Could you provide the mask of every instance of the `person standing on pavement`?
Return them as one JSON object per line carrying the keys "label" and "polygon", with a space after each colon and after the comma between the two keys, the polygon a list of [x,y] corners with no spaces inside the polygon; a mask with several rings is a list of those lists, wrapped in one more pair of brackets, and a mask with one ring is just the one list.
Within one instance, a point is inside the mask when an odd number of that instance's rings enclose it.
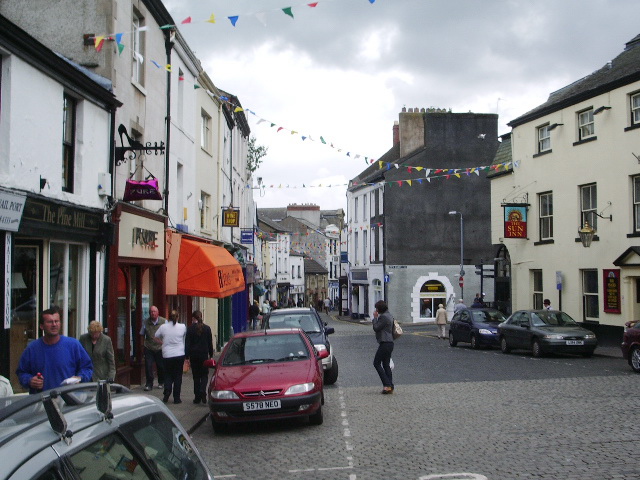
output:
{"label": "person standing on pavement", "polygon": [[263,301],[261,310],[263,317],[270,312],[271,308],[266,298]]}
{"label": "person standing on pavement", "polygon": [[372,322],[378,344],[378,348],[374,357],[373,364],[381,380],[383,387],[382,394],[392,394],[394,390],[394,386],[392,376],[392,371],[390,367],[391,355],[394,348],[394,342],[392,333],[393,325],[393,318],[389,311],[385,302],[380,299],[375,305]]}
{"label": "person standing on pavement", "polygon": [[155,334],[155,341],[160,344],[162,353],[165,370],[164,393],[163,402],[167,403],[172,393],[174,398],[174,404],[178,404],[182,403],[180,396],[185,356],[185,346],[186,326],[179,322],[179,315],[176,310],[172,310],[169,320],[160,326]]}
{"label": "person standing on pavement", "polygon": [[43,336],[29,344],[20,357],[16,373],[21,385],[31,394],[68,384],[84,382],[90,382],[93,374],[93,367],[90,357],[77,339],[61,335],[62,324],[59,307],[53,307],[42,312],[40,318],[40,327],[43,332]]}
{"label": "person standing on pavement", "polygon": [[258,324],[258,317],[260,314],[260,308],[257,300],[254,300],[253,304],[249,307],[249,312],[250,322],[252,330],[257,330]]}
{"label": "person standing on pavement", "polygon": [[436,313],[436,323],[439,329],[438,338],[445,339],[445,327],[448,320],[448,316],[446,311],[444,308],[443,304],[439,304],[439,307]]}
{"label": "person standing on pavement", "polygon": [[544,299],[543,304],[545,310],[552,310],[551,304],[549,299]]}
{"label": "person standing on pavement", "polygon": [[113,381],[115,378],[116,370],[114,352],[111,338],[104,334],[102,324],[98,321],[94,320],[89,323],[88,332],[80,336],[80,342],[92,360],[93,366],[93,370],[92,381],[96,382],[100,380],[104,380]]}
{"label": "person standing on pavement", "polygon": [[329,314],[330,308],[331,306],[331,302],[329,298],[328,297],[324,299],[324,305],[325,313],[328,314]]}
{"label": "person standing on pavement", "polygon": [[162,324],[166,323],[166,319],[159,316],[159,309],[155,306],[151,306],[149,312],[150,316],[144,321],[140,333],[143,337],[145,365],[146,384],[143,391],[149,391],[153,388],[154,378],[153,367],[155,362],[158,377],[158,388],[163,388],[164,380],[164,364],[162,354],[162,349],[161,345],[155,342],[155,334]]}
{"label": "person standing on pavement", "polygon": [[463,299],[459,299],[457,304],[455,305],[454,309],[454,313],[458,312],[460,310],[468,308],[465,306]]}
{"label": "person standing on pavement", "polygon": [[185,354],[190,363],[193,377],[194,387],[194,404],[202,403],[206,404],[207,400],[206,395],[206,389],[208,377],[208,368],[203,366],[204,361],[213,357],[214,352],[213,347],[211,328],[203,323],[202,314],[199,310],[195,310],[192,315],[193,322],[187,329],[185,340]]}

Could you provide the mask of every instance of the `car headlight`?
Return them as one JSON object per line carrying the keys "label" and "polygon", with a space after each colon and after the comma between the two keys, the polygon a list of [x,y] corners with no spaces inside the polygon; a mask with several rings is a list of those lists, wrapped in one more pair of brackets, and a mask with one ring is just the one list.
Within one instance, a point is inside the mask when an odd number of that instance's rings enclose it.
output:
{"label": "car headlight", "polygon": [[587,339],[594,339],[596,338],[595,334],[586,334],[584,338]]}
{"label": "car headlight", "polygon": [[478,330],[480,334],[485,335],[489,335],[497,333],[488,329],[482,328]]}
{"label": "car headlight", "polygon": [[544,335],[543,338],[551,340],[563,340],[564,338],[564,336],[559,334],[547,334],[549,335]]}
{"label": "car headlight", "polygon": [[311,391],[314,387],[314,383],[310,382],[311,383],[306,383],[302,384],[294,385],[290,387],[286,390],[285,395],[292,395],[304,393]]}
{"label": "car headlight", "polygon": [[211,391],[211,396],[213,399],[226,400],[232,400],[239,399],[239,398],[235,392],[227,390],[223,390],[221,391],[213,390],[215,391]]}

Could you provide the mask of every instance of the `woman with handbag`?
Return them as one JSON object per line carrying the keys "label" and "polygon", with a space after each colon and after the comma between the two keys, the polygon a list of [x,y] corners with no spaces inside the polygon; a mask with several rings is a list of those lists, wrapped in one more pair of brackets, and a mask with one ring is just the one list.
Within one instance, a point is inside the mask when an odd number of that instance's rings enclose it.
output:
{"label": "woman with handbag", "polygon": [[375,303],[372,322],[378,344],[378,348],[374,357],[373,364],[381,380],[383,387],[382,394],[392,394],[394,390],[394,386],[392,378],[392,371],[390,365],[391,356],[394,346],[393,329],[394,321],[385,302],[381,300]]}
{"label": "woman with handbag", "polygon": [[197,404],[201,402],[207,404],[206,389],[208,377],[208,368],[203,366],[205,360],[212,358],[214,352],[213,347],[211,328],[203,323],[202,315],[201,311],[197,310],[192,313],[193,322],[187,329],[186,336],[185,349],[186,357],[190,363],[193,377],[194,387],[194,398],[193,403]]}
{"label": "woman with handbag", "polygon": [[162,353],[165,370],[164,383],[164,391],[163,402],[167,403],[173,391],[174,404],[182,403],[180,396],[185,356],[185,346],[186,326],[179,322],[179,315],[176,310],[172,310],[168,321],[161,325],[155,334],[155,341],[162,344]]}

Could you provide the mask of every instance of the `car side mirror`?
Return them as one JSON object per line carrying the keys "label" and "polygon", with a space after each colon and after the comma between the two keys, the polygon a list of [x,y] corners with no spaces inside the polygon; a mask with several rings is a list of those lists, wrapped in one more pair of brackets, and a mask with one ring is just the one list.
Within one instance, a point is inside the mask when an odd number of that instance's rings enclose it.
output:
{"label": "car side mirror", "polygon": [[334,327],[327,327],[326,326],[325,331],[327,335],[335,333],[335,331]]}
{"label": "car side mirror", "polygon": [[216,361],[213,359],[209,359],[204,361],[203,366],[207,367],[208,368],[216,368]]}

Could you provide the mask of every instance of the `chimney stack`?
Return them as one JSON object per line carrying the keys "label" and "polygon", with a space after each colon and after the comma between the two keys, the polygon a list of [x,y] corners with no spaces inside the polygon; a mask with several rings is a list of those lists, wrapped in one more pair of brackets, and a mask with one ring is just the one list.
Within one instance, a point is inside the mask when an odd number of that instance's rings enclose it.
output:
{"label": "chimney stack", "polygon": [[394,121],[393,128],[393,146],[398,145],[400,141],[399,132],[399,123],[398,121]]}

